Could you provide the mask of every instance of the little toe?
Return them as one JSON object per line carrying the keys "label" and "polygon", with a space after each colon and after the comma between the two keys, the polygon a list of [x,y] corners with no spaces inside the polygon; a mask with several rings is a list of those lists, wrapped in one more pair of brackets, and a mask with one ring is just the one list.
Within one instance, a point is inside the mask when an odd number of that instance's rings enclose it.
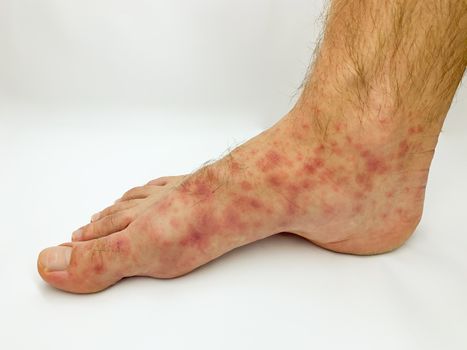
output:
{"label": "little toe", "polygon": [[136,216],[135,211],[129,209],[121,211],[106,216],[85,226],[84,226],[72,233],[72,241],[82,241],[94,239],[99,238],[123,230],[133,221]]}
{"label": "little toe", "polygon": [[38,258],[38,269],[39,273],[44,280],[56,288],[75,293],[90,293],[102,290],[114,284],[124,277],[133,276],[135,269],[131,241],[125,230],[114,235],[86,242],[72,243],[55,247],[48,248],[42,251]]}
{"label": "little toe", "polygon": [[148,185],[157,186],[164,186],[168,184],[170,182],[179,177],[180,176],[164,176],[166,177],[161,177],[150,181],[146,184]]}
{"label": "little toe", "polygon": [[95,214],[91,217],[91,222],[94,222],[105,217],[116,213],[125,210],[132,208],[136,206],[141,203],[142,199],[137,199],[133,200],[130,200],[116,203]]}
{"label": "little toe", "polygon": [[124,193],[124,195],[114,203],[119,203],[119,202],[132,200],[137,199],[142,199],[146,198],[154,192],[154,189],[150,186],[140,186],[131,189]]}

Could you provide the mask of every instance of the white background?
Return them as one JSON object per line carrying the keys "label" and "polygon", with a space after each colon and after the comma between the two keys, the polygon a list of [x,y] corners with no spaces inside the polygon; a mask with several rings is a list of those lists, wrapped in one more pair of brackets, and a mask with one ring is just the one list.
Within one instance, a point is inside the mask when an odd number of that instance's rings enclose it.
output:
{"label": "white background", "polygon": [[356,257],[331,253],[292,236],[280,235],[240,248],[184,277],[172,280],[129,278],[102,293],[85,296],[67,294],[48,287],[36,273],[36,256],[42,248],[68,241],[72,231],[90,219],[91,214],[109,204],[129,188],[163,175],[186,173],[268,127],[288,111],[307,68],[319,31],[323,1],[297,0],[177,0],[165,1],[81,0],[0,0],[0,307],[0,349],[8,349],[282,349],[467,349],[467,229],[465,221],[467,186],[467,89],[460,88],[444,129],[430,175],[424,218],[412,239],[399,251],[375,257]]}

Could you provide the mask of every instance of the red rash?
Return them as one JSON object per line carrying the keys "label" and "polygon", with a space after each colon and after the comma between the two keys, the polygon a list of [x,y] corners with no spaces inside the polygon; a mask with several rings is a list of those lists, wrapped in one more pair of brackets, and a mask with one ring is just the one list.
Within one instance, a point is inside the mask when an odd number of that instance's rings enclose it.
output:
{"label": "red rash", "polygon": [[113,242],[113,246],[111,248],[112,252],[115,252],[121,254],[129,254],[130,245],[129,244],[129,240],[126,238],[120,237]]}
{"label": "red rash", "polygon": [[170,221],[170,223],[171,227],[175,229],[179,229],[180,225],[179,221],[177,219],[173,218]]}
{"label": "red rash", "polygon": [[358,200],[360,200],[364,198],[365,196],[363,192],[355,192],[354,194],[354,198]]}
{"label": "red rash", "polygon": [[245,225],[242,221],[240,216],[236,209],[231,205],[225,209],[223,216],[223,220],[226,228],[236,230],[241,230],[245,229]]}
{"label": "red rash", "polygon": [[336,123],[334,127],[334,130],[337,132],[335,133],[339,133],[341,132],[343,127],[342,123]]}
{"label": "red rash", "polygon": [[301,183],[301,184],[304,189],[309,189],[313,187],[313,185],[311,181],[305,180]]}
{"label": "red rash", "polygon": [[360,204],[358,204],[354,206],[352,210],[354,214],[357,214],[362,212],[363,208],[364,207]]}
{"label": "red rash", "polygon": [[408,131],[409,135],[412,135],[421,133],[425,130],[424,129],[421,125],[416,125],[418,126],[410,127]]}
{"label": "red rash", "polygon": [[283,160],[280,154],[273,150],[269,150],[266,154],[262,159],[258,160],[256,164],[260,169],[261,171],[266,172],[267,172],[276,168],[281,164]]}
{"label": "red rash", "polygon": [[327,203],[322,203],[323,211],[327,216],[332,216],[335,212],[335,208]]}
{"label": "red rash", "polygon": [[263,206],[262,202],[257,199],[249,197],[250,196],[238,196],[233,202],[235,206],[239,208],[240,209],[248,210],[252,208],[257,209],[259,209],[263,207]]}
{"label": "red rash", "polygon": [[380,174],[385,173],[388,169],[385,163],[382,159],[375,156],[371,154],[368,150],[365,150],[360,153],[363,158],[365,159],[367,171],[370,173],[376,173]]}
{"label": "red rash", "polygon": [[315,158],[313,159],[308,161],[304,164],[304,168],[305,172],[310,173],[308,174],[313,174],[319,169],[324,166],[324,160],[320,158]]}
{"label": "red rash", "polygon": [[101,250],[95,250],[90,254],[92,254],[92,258],[91,258],[93,262],[92,267],[93,272],[96,274],[101,274],[105,272],[106,270],[104,265],[103,260],[102,254],[105,253]]}
{"label": "red rash", "polygon": [[289,188],[288,189],[289,195],[292,198],[290,199],[295,199],[300,193],[301,192],[300,188],[296,185],[291,185],[287,187]]}
{"label": "red rash", "polygon": [[371,181],[370,177],[365,174],[359,173],[361,174],[357,174],[356,179],[355,177],[357,184],[358,184],[366,190],[369,191],[371,191],[373,187],[372,181]]}
{"label": "red rash", "polygon": [[208,186],[208,181],[203,181],[200,179],[195,179],[190,182],[184,183],[181,187],[181,192],[184,193],[189,193],[199,197],[207,197],[211,195],[212,195],[213,191],[209,185]]}
{"label": "red rash", "polygon": [[229,168],[231,173],[233,174],[237,174],[241,169],[241,166],[239,162],[232,160],[229,164]]}
{"label": "red rash", "polygon": [[172,199],[169,199],[159,203],[161,204],[159,204],[157,207],[157,212],[161,214],[165,213],[172,205]]}
{"label": "red rash", "polygon": [[242,190],[247,191],[249,191],[253,189],[253,188],[252,184],[247,181],[243,181],[242,180],[241,185]]}
{"label": "red rash", "polygon": [[407,154],[409,150],[409,146],[407,141],[405,140],[403,141],[401,141],[399,145],[399,149],[398,156],[399,158],[403,158]]}
{"label": "red rash", "polygon": [[192,228],[189,232],[189,234],[179,243],[183,246],[187,246],[194,247],[201,249],[202,249],[205,244],[205,241],[204,236],[201,232],[197,230]]}
{"label": "red rash", "polygon": [[315,148],[315,153],[323,153],[325,150],[325,146],[322,144],[321,144]]}
{"label": "red rash", "polygon": [[271,176],[269,176],[267,180],[269,184],[270,184],[275,187],[279,187],[281,186],[283,182],[279,175],[273,175]]}
{"label": "red rash", "polygon": [[333,153],[339,156],[343,154],[342,149],[338,146],[337,142],[332,142],[331,145],[331,149],[332,153]]}

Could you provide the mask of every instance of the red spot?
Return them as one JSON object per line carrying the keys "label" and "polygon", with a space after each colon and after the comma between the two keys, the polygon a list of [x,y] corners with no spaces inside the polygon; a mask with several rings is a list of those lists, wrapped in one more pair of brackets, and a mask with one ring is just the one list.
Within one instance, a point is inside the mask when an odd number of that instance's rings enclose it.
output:
{"label": "red spot", "polygon": [[424,130],[424,128],[420,125],[415,125],[417,126],[410,127],[408,130],[409,135],[419,134],[423,132]]}
{"label": "red spot", "polygon": [[312,182],[308,180],[304,180],[303,182],[302,180],[301,186],[305,189],[307,190],[312,188],[313,187],[313,183]]}
{"label": "red spot", "polygon": [[105,272],[106,270],[103,263],[101,262],[102,263],[98,263],[93,266],[94,273],[97,274],[101,274]]}
{"label": "red spot", "polygon": [[308,160],[304,165],[304,169],[307,173],[312,174],[313,174],[324,165],[324,160],[320,158],[313,158],[315,159]]}
{"label": "red spot", "polygon": [[258,209],[262,208],[263,206],[263,205],[260,201],[255,199],[251,199],[249,202],[249,203],[253,208]]}
{"label": "red spot", "polygon": [[375,156],[369,151],[368,150],[364,150],[360,152],[360,153],[363,158],[365,158],[366,166],[368,172],[371,173],[376,173],[381,174],[385,173],[388,169],[385,163],[382,159]]}
{"label": "red spot", "polygon": [[322,144],[321,144],[315,148],[315,153],[323,153],[325,150],[325,146]]}
{"label": "red spot", "polygon": [[387,213],[383,213],[381,216],[382,219],[385,220],[387,219],[388,215]]}
{"label": "red spot", "polygon": [[201,208],[195,214],[195,218],[196,227],[201,229],[204,233],[209,234],[217,233],[219,230],[219,226],[220,226],[212,211]]}
{"label": "red spot", "polygon": [[343,186],[348,184],[349,180],[350,179],[346,176],[342,176],[340,177],[336,180],[336,184],[339,186]]}
{"label": "red spot", "polygon": [[386,197],[389,198],[393,198],[394,196],[394,191],[389,191],[385,193]]}
{"label": "red spot", "polygon": [[247,181],[243,181],[242,180],[241,185],[242,190],[247,191],[247,192],[253,189],[253,187],[251,183]]}
{"label": "red spot", "polygon": [[364,198],[365,196],[363,192],[358,191],[354,193],[353,196],[355,199],[360,200]]}
{"label": "red spot", "polygon": [[182,184],[180,188],[181,193],[184,194],[189,194],[200,197],[207,197],[211,196],[214,192],[214,191],[211,187],[213,182],[208,180],[209,181],[205,181],[201,179],[197,178],[195,178]]}
{"label": "red spot", "polygon": [[241,166],[240,163],[234,160],[233,160],[229,162],[229,167],[230,171],[232,174],[236,174],[241,170]]}
{"label": "red spot", "polygon": [[388,170],[387,167],[384,162],[380,159],[374,157],[370,157],[372,158],[367,159],[367,170],[370,172],[377,173],[381,174],[386,172]]}
{"label": "red spot", "polygon": [[352,137],[351,137],[347,135],[346,138],[346,140],[348,144],[352,144],[353,140]]}
{"label": "red spot", "polygon": [[180,242],[181,245],[185,247],[192,247],[200,249],[202,249],[205,243],[204,235],[199,231],[193,228],[192,227],[187,236],[184,237]]}
{"label": "red spot", "polygon": [[272,175],[267,178],[268,183],[273,186],[275,187],[279,187],[281,186],[283,182],[280,176],[276,175]]}
{"label": "red spot", "polygon": [[362,212],[363,208],[364,207],[360,204],[357,204],[353,206],[352,210],[353,214],[357,214]]}
{"label": "red spot", "polygon": [[336,211],[334,207],[327,203],[323,203],[322,205],[323,211],[325,215],[330,216],[334,215]]}
{"label": "red spot", "polygon": [[234,206],[240,209],[251,209],[249,208],[259,209],[263,207],[263,206],[262,202],[257,199],[249,197],[250,196],[238,196],[233,200]]}
{"label": "red spot", "polygon": [[177,219],[173,218],[170,221],[170,223],[171,227],[175,229],[179,229],[180,225],[179,221]]}
{"label": "red spot", "polygon": [[309,123],[302,123],[302,127],[304,130],[308,130],[310,127]]}
{"label": "red spot", "polygon": [[96,247],[92,252],[91,261],[92,259],[92,271],[96,274],[101,274],[106,272],[106,270],[103,259],[103,254],[107,254],[104,247]]}
{"label": "red spot", "polygon": [[287,214],[290,216],[292,216],[296,214],[298,210],[298,206],[293,202],[294,201],[288,200],[287,205]]}
{"label": "red spot", "polygon": [[335,170],[331,169],[325,169],[320,173],[319,178],[322,183],[327,183],[325,182],[332,181],[333,183],[332,178],[333,178],[335,174]]}
{"label": "red spot", "polygon": [[241,217],[237,211],[233,206],[228,206],[224,211],[223,220],[225,225],[228,229],[235,230],[241,230],[245,228],[245,226],[241,219]]}
{"label": "red spot", "polygon": [[174,200],[170,198],[168,199],[163,201],[159,203],[156,207],[156,209],[159,214],[163,214],[163,213],[167,212],[167,211],[172,205],[172,201]]}
{"label": "red spot", "polygon": [[256,162],[257,166],[264,172],[265,172],[269,171],[277,167],[281,164],[282,160],[282,158],[280,154],[273,150],[271,150],[266,153],[264,157]]}
{"label": "red spot", "polygon": [[398,157],[400,158],[404,157],[408,152],[409,150],[409,146],[407,141],[406,140],[399,142],[399,146]]}
{"label": "red spot", "polygon": [[301,192],[300,188],[296,185],[290,185],[289,187],[288,185],[288,190],[289,196],[291,199],[295,199],[300,193]]}
{"label": "red spot", "polygon": [[212,192],[211,189],[209,185],[200,181],[199,181],[195,183],[192,193],[197,196],[204,196],[202,197],[208,196],[213,193]]}
{"label": "red spot", "polygon": [[373,187],[372,181],[371,181],[370,177],[365,174],[361,173],[360,173],[356,175],[355,179],[357,184],[364,188],[367,191],[371,191]]}
{"label": "red spot", "polygon": [[336,133],[340,133],[341,132],[343,128],[343,124],[339,122],[337,122],[336,124],[335,122],[334,129]]}
{"label": "red spot", "polygon": [[129,254],[130,250],[130,246],[129,239],[126,237],[120,237],[115,239],[112,243],[111,250],[116,253],[121,254]]}

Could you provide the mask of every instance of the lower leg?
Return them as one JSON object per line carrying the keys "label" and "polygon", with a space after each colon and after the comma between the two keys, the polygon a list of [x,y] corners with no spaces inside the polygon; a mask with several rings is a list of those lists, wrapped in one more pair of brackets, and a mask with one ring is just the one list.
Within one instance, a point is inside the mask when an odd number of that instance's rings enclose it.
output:
{"label": "lower leg", "polygon": [[228,156],[189,176],[158,179],[145,186],[131,190],[117,203],[100,213],[76,234],[72,243],[46,250],[39,257],[39,272],[46,281],[59,288],[76,292],[91,292],[103,289],[125,276],[142,275],[165,278],[182,275],[234,248],[282,231],[298,234],[323,247],[345,253],[368,254],[385,252],[400,246],[412,233],[420,218],[427,175],[439,131],[466,64],[465,42],[467,38],[466,11],[463,0],[392,1],[380,6],[377,0],[336,0],[332,2],[323,43],[300,98],[294,109],[275,126],[236,149]]}

